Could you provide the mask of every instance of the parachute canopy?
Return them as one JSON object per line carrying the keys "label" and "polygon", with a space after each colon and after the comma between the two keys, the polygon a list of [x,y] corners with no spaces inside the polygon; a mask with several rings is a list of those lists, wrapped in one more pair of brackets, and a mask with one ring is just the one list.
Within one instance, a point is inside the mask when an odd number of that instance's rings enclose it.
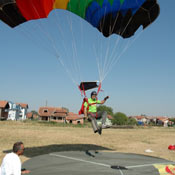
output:
{"label": "parachute canopy", "polygon": [[125,38],[131,37],[141,25],[145,28],[155,20],[159,14],[159,6],[156,0],[0,0],[0,19],[11,27],[15,27],[22,23],[26,22],[26,21],[48,17],[49,13],[54,9],[60,9],[67,10],[81,17],[88,22],[93,26],[103,33],[103,35],[107,37],[114,33],[115,33]]}

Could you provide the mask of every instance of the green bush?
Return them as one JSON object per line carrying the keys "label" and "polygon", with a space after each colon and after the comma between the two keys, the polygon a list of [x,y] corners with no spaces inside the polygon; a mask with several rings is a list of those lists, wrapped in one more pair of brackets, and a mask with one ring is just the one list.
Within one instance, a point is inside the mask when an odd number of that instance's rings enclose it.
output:
{"label": "green bush", "polygon": [[128,120],[129,120],[127,116],[123,113],[119,112],[115,113],[112,120],[112,124],[115,125],[127,125],[128,124]]}
{"label": "green bush", "polygon": [[135,118],[128,118],[128,123],[126,124],[131,125],[137,125],[137,122]]}

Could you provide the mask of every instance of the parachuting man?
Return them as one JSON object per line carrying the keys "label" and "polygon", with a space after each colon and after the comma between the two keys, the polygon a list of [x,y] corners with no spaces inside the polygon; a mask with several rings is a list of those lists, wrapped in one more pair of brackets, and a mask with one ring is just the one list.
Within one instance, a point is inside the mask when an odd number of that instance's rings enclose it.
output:
{"label": "parachuting man", "polygon": [[[98,111],[97,113],[97,104],[104,104],[109,97],[110,96],[105,97],[104,100],[101,101],[97,99],[97,93],[96,91],[92,91],[91,94],[91,98],[87,99],[85,103],[84,104],[84,112],[85,118],[86,118],[90,119],[94,133],[98,132],[101,136],[102,130],[103,129],[109,127],[105,125],[106,120],[107,116],[107,112],[105,111]],[[98,125],[96,119],[102,119],[102,125]]]}

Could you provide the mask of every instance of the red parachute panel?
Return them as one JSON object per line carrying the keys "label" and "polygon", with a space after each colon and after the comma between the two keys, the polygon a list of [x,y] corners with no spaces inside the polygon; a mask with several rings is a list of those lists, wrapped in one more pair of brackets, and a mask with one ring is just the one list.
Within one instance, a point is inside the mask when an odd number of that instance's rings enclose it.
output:
{"label": "red parachute panel", "polygon": [[53,11],[53,5],[55,0],[16,0],[16,3],[18,7],[20,10],[20,11],[26,20],[30,20],[35,19],[44,18],[48,17],[48,13],[49,14],[52,9]]}

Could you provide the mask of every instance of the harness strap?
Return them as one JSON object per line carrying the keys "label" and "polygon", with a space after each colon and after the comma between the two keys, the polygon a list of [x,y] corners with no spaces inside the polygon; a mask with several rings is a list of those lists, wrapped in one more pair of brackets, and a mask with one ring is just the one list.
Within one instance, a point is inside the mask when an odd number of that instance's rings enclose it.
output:
{"label": "harness strap", "polygon": [[83,90],[82,91],[79,85],[78,87],[81,93],[81,97],[83,94],[86,98],[86,93],[84,88],[84,84],[82,84],[82,86]]}
{"label": "harness strap", "polygon": [[96,111],[95,116],[94,115],[94,113],[90,112],[89,111],[88,116],[89,114],[93,117],[97,118],[98,114]]}
{"label": "harness strap", "polygon": [[100,82],[97,92],[97,96],[100,91],[101,89],[101,82]]}

